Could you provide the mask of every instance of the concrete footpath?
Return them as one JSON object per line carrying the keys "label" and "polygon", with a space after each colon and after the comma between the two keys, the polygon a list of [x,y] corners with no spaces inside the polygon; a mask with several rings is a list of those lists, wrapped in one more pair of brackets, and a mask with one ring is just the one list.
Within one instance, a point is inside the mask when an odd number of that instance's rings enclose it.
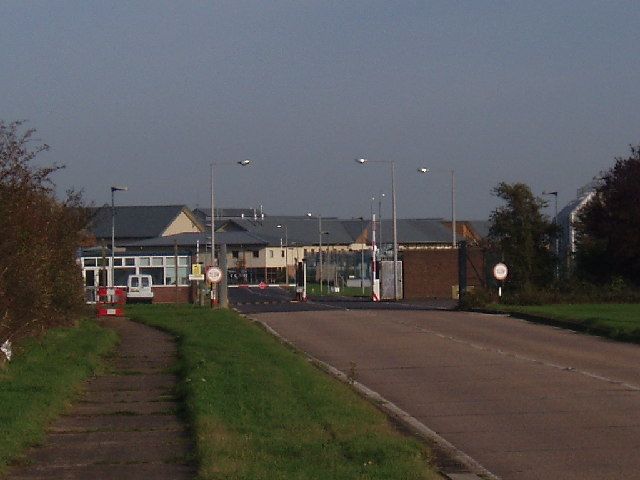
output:
{"label": "concrete footpath", "polygon": [[187,427],[176,414],[179,407],[175,397],[176,376],[167,370],[176,362],[176,347],[172,337],[155,329],[124,319],[101,319],[103,325],[116,331],[122,340],[110,361],[112,367],[108,373],[91,379],[87,382],[80,400],[51,426],[44,444],[31,450],[24,465],[9,469],[6,479],[117,479],[121,480],[148,479],[188,479],[196,477],[195,467],[190,463],[192,447]]}

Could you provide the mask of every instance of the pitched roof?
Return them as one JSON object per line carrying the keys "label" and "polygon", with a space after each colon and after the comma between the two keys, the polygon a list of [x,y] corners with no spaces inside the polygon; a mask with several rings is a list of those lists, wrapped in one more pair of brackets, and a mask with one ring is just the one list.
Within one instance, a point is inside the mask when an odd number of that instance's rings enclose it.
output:
{"label": "pitched roof", "polygon": [[[290,216],[271,216],[256,220],[252,218],[235,219],[228,221],[268,241],[270,245],[280,245],[280,239],[287,239],[289,244],[308,245],[318,244],[320,236],[318,219],[314,217]],[[326,245],[341,245],[353,243],[353,238],[344,226],[344,220],[333,218],[321,218],[322,232],[328,232],[322,236],[322,243]],[[279,229],[278,225],[283,225]]]}
{"label": "pitched roof", "polygon": [[[196,233],[188,232],[178,234],[141,240],[137,241],[122,242],[118,245],[129,248],[142,247],[146,248],[153,247],[173,247],[177,241],[178,247],[194,247],[199,243],[203,251],[206,245],[210,246],[210,233]],[[221,244],[227,244],[229,247],[234,246],[267,246],[266,241],[248,232],[240,231],[234,231],[230,232],[216,232],[215,239],[216,247]]]}
{"label": "pitched roof", "polygon": [[[184,205],[160,205],[156,206],[116,206],[114,218],[116,237],[121,238],[149,238],[161,236],[170,224],[177,218],[180,213],[184,212],[194,221],[198,221]],[[110,205],[91,209],[92,217],[88,228],[90,232],[98,238],[107,238],[111,237],[112,213]]]}

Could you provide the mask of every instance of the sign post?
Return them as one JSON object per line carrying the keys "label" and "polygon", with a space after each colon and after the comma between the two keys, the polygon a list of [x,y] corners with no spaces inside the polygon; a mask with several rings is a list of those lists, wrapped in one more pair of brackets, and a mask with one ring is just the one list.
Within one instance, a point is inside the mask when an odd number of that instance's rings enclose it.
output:
{"label": "sign post", "polygon": [[508,267],[503,263],[497,263],[493,268],[493,274],[495,279],[500,282],[498,289],[498,293],[500,299],[502,295],[502,286],[504,281],[507,277],[508,273]]}
{"label": "sign post", "polygon": [[206,272],[207,281],[211,284],[211,307],[218,303],[218,298],[216,294],[217,285],[222,279],[222,270],[219,268],[214,266],[210,266]]}

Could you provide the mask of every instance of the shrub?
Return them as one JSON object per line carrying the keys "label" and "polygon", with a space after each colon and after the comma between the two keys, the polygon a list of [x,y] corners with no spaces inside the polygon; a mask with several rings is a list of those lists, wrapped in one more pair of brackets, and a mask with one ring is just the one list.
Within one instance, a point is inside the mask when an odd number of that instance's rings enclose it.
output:
{"label": "shrub", "polygon": [[34,167],[30,163],[39,153],[48,150],[48,145],[30,146],[33,129],[20,134],[21,122],[5,123],[0,120],[0,232],[0,339],[0,343],[7,339],[14,340],[60,323],[61,318],[70,318],[69,314],[79,312],[83,306],[81,272],[75,261],[75,251],[80,242],[80,233],[84,226],[86,217],[79,194],[68,192],[66,200],[58,201],[54,196],[51,174],[59,170],[60,166]]}

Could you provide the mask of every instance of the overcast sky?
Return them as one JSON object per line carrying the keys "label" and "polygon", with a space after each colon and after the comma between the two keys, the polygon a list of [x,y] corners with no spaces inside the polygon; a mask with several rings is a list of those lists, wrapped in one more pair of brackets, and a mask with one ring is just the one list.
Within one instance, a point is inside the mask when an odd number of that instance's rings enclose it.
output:
{"label": "overcast sky", "polygon": [[[499,203],[490,190],[500,181],[529,183],[533,191],[559,190],[560,207],[574,197],[576,189],[628,152],[628,144],[640,144],[640,1],[521,1],[246,1],[210,2],[10,1],[0,2],[0,118],[6,121],[25,119],[52,148],[38,159],[67,165],[55,178],[60,191],[72,186],[84,190],[87,200],[101,204],[110,200],[109,185],[126,184],[130,190],[116,197],[123,204],[182,204],[208,206],[210,162],[216,162],[215,189],[218,205],[230,207],[263,207],[271,214],[303,214],[307,211],[347,218],[370,214],[370,197],[390,192],[390,167],[384,164],[356,165],[355,157],[396,162],[399,217],[448,217],[450,213],[450,169],[456,170],[458,218],[485,219]],[[237,167],[233,161],[252,158],[252,167]],[[415,172],[422,165],[435,170],[425,177]],[[385,201],[385,217],[390,214],[390,202]]]}

